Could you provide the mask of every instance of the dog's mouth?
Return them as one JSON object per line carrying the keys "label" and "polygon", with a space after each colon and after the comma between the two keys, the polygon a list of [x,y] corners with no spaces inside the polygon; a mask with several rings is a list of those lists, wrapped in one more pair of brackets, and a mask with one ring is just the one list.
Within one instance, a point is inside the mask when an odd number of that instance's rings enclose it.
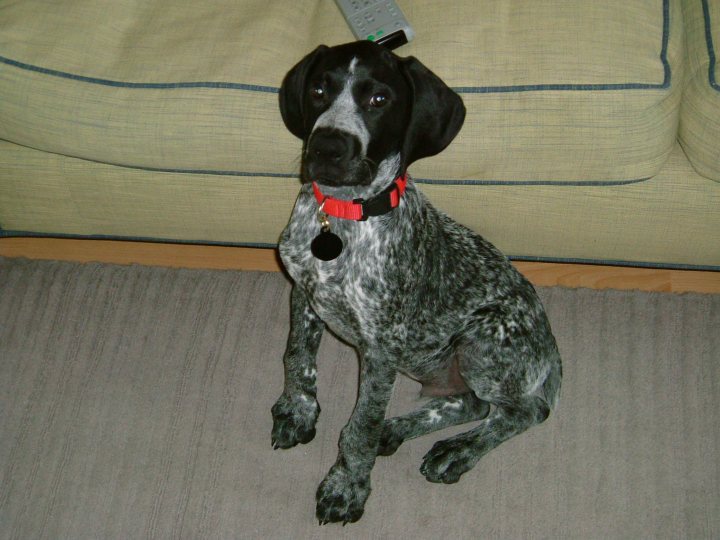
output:
{"label": "dog's mouth", "polygon": [[337,187],[344,186],[365,186],[370,185],[375,175],[376,167],[374,167],[371,161],[367,159],[354,159],[348,163],[342,164],[327,162],[306,158],[303,168],[303,182],[310,182],[314,181],[322,185]]}

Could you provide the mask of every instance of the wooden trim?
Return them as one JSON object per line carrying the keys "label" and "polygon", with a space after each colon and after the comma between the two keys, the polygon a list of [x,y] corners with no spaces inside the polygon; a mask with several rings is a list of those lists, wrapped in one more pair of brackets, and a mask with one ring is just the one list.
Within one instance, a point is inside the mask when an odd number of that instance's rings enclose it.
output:
{"label": "wooden trim", "polygon": [[280,271],[281,265],[275,250],[265,249],[206,245],[100,240],[41,238],[24,238],[0,238],[0,255],[7,257],[24,257],[32,259],[41,259],[86,262],[99,262],[119,264],[137,264],[181,268],[225,269],[269,271]]}
{"label": "wooden trim", "polygon": [[[174,244],[104,240],[88,240],[41,238],[2,238],[0,242],[0,256],[84,262],[101,262],[119,264],[141,264],[150,266],[267,271],[280,271],[281,267],[276,250],[266,249],[185,244]],[[720,293],[720,272],[638,268],[594,265],[526,262],[515,262],[516,267],[537,286],[586,287],[596,289],[636,289],[648,291]]]}
{"label": "wooden trim", "polygon": [[516,262],[515,266],[537,286],[546,286],[585,287],[595,289],[611,289],[630,290],[634,289],[655,292],[687,292],[720,293],[720,272],[687,270],[658,269],[580,264]]}

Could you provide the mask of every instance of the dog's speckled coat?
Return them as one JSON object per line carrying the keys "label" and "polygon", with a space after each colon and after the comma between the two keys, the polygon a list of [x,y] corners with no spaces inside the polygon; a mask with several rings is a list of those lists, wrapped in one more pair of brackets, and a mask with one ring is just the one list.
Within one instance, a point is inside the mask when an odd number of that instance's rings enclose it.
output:
{"label": "dog's speckled coat", "polygon": [[[350,419],[340,435],[338,459],[317,490],[317,516],[321,523],[358,521],[370,491],[370,474],[377,455],[391,455],[403,441],[449,426],[482,419],[475,429],[435,444],[425,457],[420,470],[430,482],[452,483],[474,466],[483,455],[507,439],[546,419],[557,403],[561,379],[561,361],[545,312],[534,290],[501,253],[487,241],[434,208],[410,180],[399,207],[383,215],[357,222],[330,218],[332,231],[343,239],[344,249],[337,259],[325,262],[310,254],[310,242],[319,234],[318,203],[308,182],[316,179],[325,194],[344,199],[369,198],[383,190],[416,159],[436,154],[449,144],[461,127],[465,110],[459,97],[415,58],[400,58],[372,43],[358,42],[332,48],[318,47],[287,74],[280,92],[281,113],[288,129],[303,140],[303,185],[289,223],[280,240],[280,256],[294,282],[291,304],[291,329],[285,356],[285,389],[272,410],[274,422],[272,434],[274,448],[287,448],[312,440],[320,408],[316,398],[316,354],[325,325],[359,351],[361,369],[358,401]],[[385,419],[386,408],[398,372],[421,382],[435,397],[416,412],[397,418]]]}

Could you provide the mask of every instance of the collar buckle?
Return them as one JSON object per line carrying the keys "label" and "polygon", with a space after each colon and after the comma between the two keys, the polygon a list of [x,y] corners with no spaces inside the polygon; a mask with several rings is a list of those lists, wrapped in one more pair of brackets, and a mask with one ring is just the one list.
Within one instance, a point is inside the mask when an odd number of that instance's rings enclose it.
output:
{"label": "collar buckle", "polygon": [[388,213],[394,208],[393,203],[392,193],[397,191],[396,202],[400,197],[399,188],[396,182],[392,182],[387,188],[377,195],[367,200],[360,198],[353,199],[353,204],[357,204],[361,206],[362,214],[358,221],[365,221],[372,216],[379,216]]}

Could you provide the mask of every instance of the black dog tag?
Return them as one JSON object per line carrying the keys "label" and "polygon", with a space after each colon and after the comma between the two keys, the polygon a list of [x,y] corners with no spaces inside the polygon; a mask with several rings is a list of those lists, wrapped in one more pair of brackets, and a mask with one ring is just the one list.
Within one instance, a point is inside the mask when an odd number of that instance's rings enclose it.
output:
{"label": "black dog tag", "polygon": [[343,241],[336,235],[328,230],[330,229],[323,228],[321,232],[311,243],[311,253],[317,258],[324,261],[328,261],[336,259],[341,254],[343,247]]}

